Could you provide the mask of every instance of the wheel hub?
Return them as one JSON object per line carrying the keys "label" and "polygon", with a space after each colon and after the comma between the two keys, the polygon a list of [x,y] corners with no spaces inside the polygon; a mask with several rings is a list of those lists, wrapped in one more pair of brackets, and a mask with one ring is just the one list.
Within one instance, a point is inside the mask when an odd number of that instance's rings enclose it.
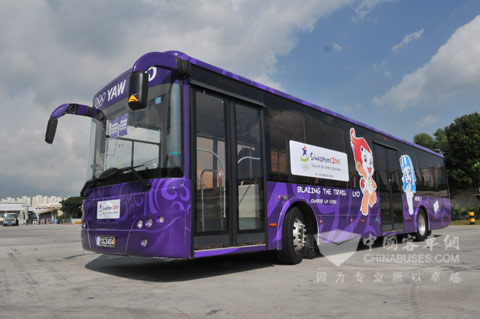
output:
{"label": "wheel hub", "polygon": [[417,223],[419,224],[417,225],[419,234],[423,236],[426,232],[426,222],[423,214],[419,214]]}
{"label": "wheel hub", "polygon": [[306,245],[306,228],[304,223],[298,218],[297,217],[294,221],[293,226],[293,244],[294,248],[297,253],[301,251]]}

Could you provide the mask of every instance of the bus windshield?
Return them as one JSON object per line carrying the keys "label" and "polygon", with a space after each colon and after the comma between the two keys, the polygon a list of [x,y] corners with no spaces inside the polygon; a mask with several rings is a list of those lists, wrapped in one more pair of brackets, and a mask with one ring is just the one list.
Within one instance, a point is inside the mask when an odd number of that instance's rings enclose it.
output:
{"label": "bus windshield", "polygon": [[99,177],[106,169],[115,168],[135,167],[136,171],[148,172],[147,177],[178,177],[183,176],[182,161],[181,98],[181,85],[168,83],[154,86],[149,88],[148,101],[147,107],[142,110],[132,111],[128,106],[126,98],[102,110],[103,116],[92,119],[88,177]]}

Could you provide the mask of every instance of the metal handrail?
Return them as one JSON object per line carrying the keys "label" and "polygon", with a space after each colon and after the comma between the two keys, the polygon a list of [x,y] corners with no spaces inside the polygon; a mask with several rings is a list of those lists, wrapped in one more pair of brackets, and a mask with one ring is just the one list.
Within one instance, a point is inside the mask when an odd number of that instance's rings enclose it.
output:
{"label": "metal handrail", "polygon": [[[224,179],[221,178],[221,173],[216,170],[204,169],[201,174],[201,178],[202,198],[202,208],[203,228],[204,226],[204,218],[203,201],[204,203],[203,196],[203,175],[204,171],[218,172],[218,174],[220,178],[221,190],[220,190],[223,195],[223,217],[226,218],[226,188],[224,184],[222,187],[222,183]],[[224,175],[226,171],[224,164],[220,158],[217,154],[210,150],[201,148],[197,148],[197,151],[206,152],[210,154],[215,157],[220,164],[221,167]]]}
{"label": "metal handrail", "polygon": [[237,164],[238,164],[242,161],[246,159],[259,160],[260,160],[260,157],[244,156],[246,157],[242,157],[239,161],[238,159]]}
{"label": "metal handrail", "polygon": [[[216,172],[220,182],[220,192],[222,196],[222,189],[223,191],[223,197],[225,194],[225,190],[223,186],[222,187],[223,182],[222,175],[219,171],[211,169],[203,169],[200,175],[201,191],[201,199],[202,219],[202,231],[205,231],[205,223],[204,202],[204,190],[203,177],[205,172],[212,172],[212,173]],[[224,200],[223,205],[224,217],[226,217],[225,204],[225,197]]]}
{"label": "metal handrail", "polygon": [[223,163],[217,154],[212,151],[207,149],[197,148],[197,151],[201,151],[209,153],[215,157],[219,162],[221,166],[223,171],[225,172],[225,168]]}

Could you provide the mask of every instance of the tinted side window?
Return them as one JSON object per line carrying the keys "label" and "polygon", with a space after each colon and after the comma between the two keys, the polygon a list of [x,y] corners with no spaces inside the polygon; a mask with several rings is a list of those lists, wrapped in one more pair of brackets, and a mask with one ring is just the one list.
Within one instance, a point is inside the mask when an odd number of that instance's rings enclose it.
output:
{"label": "tinted side window", "polygon": [[[334,117],[312,109],[307,109],[306,114],[307,135],[307,139],[306,143],[312,145],[345,153],[345,130],[348,133],[344,127],[342,120],[334,118]],[[325,179],[311,178],[311,183],[313,184],[337,187],[347,187],[346,182]]]}
{"label": "tinted side window", "polygon": [[281,181],[298,182],[307,183],[306,179],[291,175],[289,165],[289,140],[301,142],[306,142],[306,130],[304,114],[302,108],[292,105],[288,107],[276,105],[269,105],[267,110],[268,122],[268,136],[270,151],[270,178],[274,180]]}
{"label": "tinted side window", "polygon": [[[349,175],[349,182],[348,187],[355,189],[359,189],[359,182],[361,177],[356,169],[356,165],[354,156],[354,152],[352,148],[352,140],[350,136],[350,129],[354,128],[356,138],[364,138],[371,151],[375,152],[373,149],[372,137],[372,133],[364,128],[345,122],[344,125],[344,129],[345,151],[348,157]],[[375,158],[373,162],[374,170],[378,169],[377,168]],[[374,158],[377,156],[373,153]]]}
{"label": "tinted side window", "polygon": [[319,111],[309,109],[307,112],[307,143],[312,145],[321,147],[341,152],[345,152],[344,132],[344,128],[340,119],[336,119]]}
{"label": "tinted side window", "polygon": [[417,150],[416,153],[416,157],[417,165],[416,169],[417,185],[417,190],[422,192],[422,195],[431,196],[435,195],[435,182],[433,168],[433,162],[431,156],[427,153],[423,151]]}
{"label": "tinted side window", "polygon": [[416,180],[416,187],[417,191],[422,191],[426,190],[425,184],[423,178],[423,176],[419,164],[422,159],[419,155],[418,157],[418,152],[416,152],[416,155],[411,159],[415,162],[413,163],[414,167]]}
{"label": "tinted side window", "polygon": [[448,197],[448,185],[446,173],[444,165],[444,162],[442,158],[434,157],[433,160],[433,166],[435,181],[435,187],[437,192],[437,196],[444,197]]}

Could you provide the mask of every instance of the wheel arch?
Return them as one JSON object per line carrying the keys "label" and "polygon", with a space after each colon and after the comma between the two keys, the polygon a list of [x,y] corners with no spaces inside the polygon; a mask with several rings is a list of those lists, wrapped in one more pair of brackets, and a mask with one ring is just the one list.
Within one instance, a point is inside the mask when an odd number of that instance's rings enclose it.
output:
{"label": "wheel arch", "polygon": [[283,224],[285,217],[287,213],[291,208],[295,207],[299,208],[301,212],[307,227],[307,234],[314,235],[315,242],[318,242],[318,238],[316,238],[315,234],[318,234],[318,221],[316,216],[311,206],[302,198],[296,198],[296,199],[288,201],[284,206],[280,215],[278,224],[277,235],[278,240],[277,243],[277,249],[282,249],[281,245],[283,236]]}
{"label": "wheel arch", "polygon": [[310,234],[318,234],[318,222],[315,214],[313,210],[307,203],[303,202],[296,202],[293,206],[298,207],[301,211],[305,221],[307,228],[307,233]]}

